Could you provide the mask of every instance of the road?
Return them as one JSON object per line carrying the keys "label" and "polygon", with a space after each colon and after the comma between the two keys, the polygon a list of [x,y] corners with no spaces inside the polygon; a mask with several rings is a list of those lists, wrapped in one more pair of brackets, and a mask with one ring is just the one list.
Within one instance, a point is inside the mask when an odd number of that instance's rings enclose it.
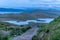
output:
{"label": "road", "polygon": [[25,33],[19,36],[13,38],[12,40],[32,40],[32,37],[37,33],[38,27],[33,27],[30,29]]}

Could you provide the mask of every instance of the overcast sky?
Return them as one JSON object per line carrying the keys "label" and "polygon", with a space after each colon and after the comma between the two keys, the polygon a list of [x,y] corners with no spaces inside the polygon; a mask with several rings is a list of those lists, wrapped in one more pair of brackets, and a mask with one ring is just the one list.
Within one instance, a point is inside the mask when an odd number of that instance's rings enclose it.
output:
{"label": "overcast sky", "polygon": [[[11,8],[15,8],[28,7],[42,7],[40,6],[45,7],[43,6],[49,7],[53,7],[57,6],[60,7],[59,3],[60,5],[60,0],[0,0],[0,7],[4,7]],[[47,5],[46,6],[45,4],[49,4]],[[41,5],[42,4],[43,4],[45,5]]]}

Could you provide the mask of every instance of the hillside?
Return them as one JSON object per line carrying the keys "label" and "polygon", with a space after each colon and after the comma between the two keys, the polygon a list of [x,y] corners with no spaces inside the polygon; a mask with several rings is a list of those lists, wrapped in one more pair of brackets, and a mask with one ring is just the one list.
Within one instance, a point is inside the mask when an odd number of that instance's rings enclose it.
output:
{"label": "hillside", "polygon": [[22,26],[9,23],[5,22],[0,22],[0,40],[10,40],[14,37],[21,35],[31,28],[29,25],[22,25]]}
{"label": "hillside", "polygon": [[4,18],[17,20],[28,20],[40,18],[54,18],[60,15],[60,11],[50,10],[36,10],[32,11],[26,11],[22,13],[17,14],[16,12],[16,14],[12,13],[8,14],[0,14],[0,18]]}
{"label": "hillside", "polygon": [[60,40],[60,17],[56,18],[55,20],[48,24],[40,26],[39,28],[40,28],[38,31],[38,35],[34,36],[33,40]]}

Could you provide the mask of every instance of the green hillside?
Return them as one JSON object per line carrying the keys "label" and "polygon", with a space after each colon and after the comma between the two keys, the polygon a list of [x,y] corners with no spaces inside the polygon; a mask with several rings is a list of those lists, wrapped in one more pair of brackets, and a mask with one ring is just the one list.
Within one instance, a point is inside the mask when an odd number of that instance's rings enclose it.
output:
{"label": "green hillside", "polygon": [[60,16],[56,18],[54,18],[56,19],[48,24],[41,24],[43,25],[39,27],[40,29],[38,31],[37,36],[36,34],[33,38],[33,40],[60,40]]}
{"label": "green hillside", "polygon": [[0,40],[9,40],[14,37],[15,37],[24,33],[29,29],[32,28],[30,26],[26,25],[18,25],[12,24],[5,22],[0,22]]}

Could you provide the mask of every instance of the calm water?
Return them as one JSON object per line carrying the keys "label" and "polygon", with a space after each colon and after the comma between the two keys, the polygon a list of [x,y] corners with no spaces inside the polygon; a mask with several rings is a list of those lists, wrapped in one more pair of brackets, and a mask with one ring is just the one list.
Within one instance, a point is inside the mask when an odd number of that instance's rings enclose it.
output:
{"label": "calm water", "polygon": [[12,24],[21,25],[25,25],[30,23],[28,22],[40,23],[49,23],[55,19],[53,18],[38,18],[37,20],[33,20],[21,21],[17,22],[19,21],[10,20],[12,21],[3,21],[5,22],[14,23]]}
{"label": "calm water", "polygon": [[0,13],[1,14],[11,14],[12,13],[17,14],[18,13],[18,14],[23,12],[1,12]]}

